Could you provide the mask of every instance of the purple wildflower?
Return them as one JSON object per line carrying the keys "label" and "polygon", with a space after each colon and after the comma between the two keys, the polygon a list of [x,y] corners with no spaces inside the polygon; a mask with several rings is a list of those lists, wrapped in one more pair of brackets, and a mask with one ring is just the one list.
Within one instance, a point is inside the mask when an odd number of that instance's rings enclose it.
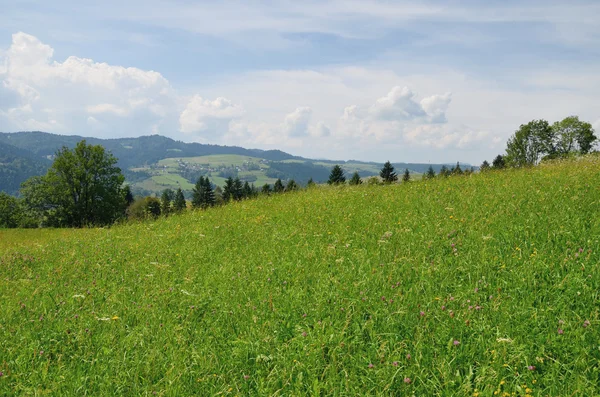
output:
{"label": "purple wildflower", "polygon": [[405,377],[404,379],[404,383],[409,384],[411,383],[411,379],[409,377]]}
{"label": "purple wildflower", "polygon": [[530,371],[535,371],[536,367],[532,365],[531,365],[526,368]]}
{"label": "purple wildflower", "polygon": [[425,316],[425,312],[421,311],[420,314],[420,316]]}
{"label": "purple wildflower", "polygon": [[443,305],[441,308],[442,311],[446,310],[446,306]]}
{"label": "purple wildflower", "polygon": [[409,354],[406,355],[407,360],[410,360],[411,359],[411,355]]}
{"label": "purple wildflower", "polygon": [[397,367],[399,365],[397,361],[394,361],[392,364],[392,365]]}
{"label": "purple wildflower", "polygon": [[590,321],[589,320],[585,320],[583,324],[583,327],[586,328],[590,325]]}
{"label": "purple wildflower", "polygon": [[249,375],[245,375],[243,376],[245,380],[247,380],[251,377]]}
{"label": "purple wildflower", "polygon": [[371,363],[369,363],[368,368],[374,368],[374,365]]}
{"label": "purple wildflower", "polygon": [[562,335],[563,333],[564,335],[564,330],[560,328],[558,328],[558,334]]}
{"label": "purple wildflower", "polygon": [[460,345],[460,341],[456,340],[453,341],[454,346],[456,346]]}

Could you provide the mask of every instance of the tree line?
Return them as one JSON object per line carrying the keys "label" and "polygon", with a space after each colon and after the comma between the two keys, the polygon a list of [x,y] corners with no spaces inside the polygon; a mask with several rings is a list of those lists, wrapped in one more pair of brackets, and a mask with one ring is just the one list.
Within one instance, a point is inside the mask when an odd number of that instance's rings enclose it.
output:
{"label": "tree line", "polygon": [[[63,148],[56,152],[54,162],[45,175],[31,177],[21,185],[19,199],[0,191],[0,227],[73,227],[106,226],[122,220],[154,218],[183,212],[188,209],[188,203],[182,190],[165,189],[160,198],[146,197],[135,199],[120,169],[116,165],[117,159],[100,145],[88,145],[84,139],[78,143],[74,149]],[[484,160],[479,171],[499,170],[509,167],[535,166],[538,162],[591,153],[597,138],[590,123],[580,121],[577,116],[571,116],[551,125],[545,120],[534,120],[519,127],[507,142],[506,153],[496,156],[491,164]],[[302,189],[292,178],[285,184],[279,177],[273,185],[265,184],[259,188],[247,181],[243,183],[239,178],[228,177],[222,188],[211,183],[208,177],[200,176],[194,186],[190,203],[191,209],[204,209],[259,196],[291,192]],[[400,177],[388,160],[380,170],[379,177],[369,177],[367,184],[391,184],[402,180],[405,184],[412,181],[412,173],[406,168]],[[451,167],[443,166],[437,175],[431,165],[421,178],[426,180],[441,177],[472,174],[475,170],[471,167],[464,169],[457,163]],[[340,165],[335,165],[331,169],[327,183],[331,185],[345,185],[347,181],[344,171]],[[356,170],[348,180],[349,185],[360,185],[364,182]],[[310,188],[316,185],[311,177],[305,187]]]}

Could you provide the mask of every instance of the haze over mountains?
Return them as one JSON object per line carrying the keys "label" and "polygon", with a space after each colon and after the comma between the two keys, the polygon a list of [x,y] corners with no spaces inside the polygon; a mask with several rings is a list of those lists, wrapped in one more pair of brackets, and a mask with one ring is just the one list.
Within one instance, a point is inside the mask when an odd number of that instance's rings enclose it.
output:
{"label": "haze over mountains", "polygon": [[[70,135],[60,135],[37,131],[0,133],[0,190],[12,194],[17,194],[20,184],[31,176],[44,174],[50,165],[54,153],[63,146],[71,148],[84,138],[90,144],[102,145],[116,157],[128,183],[140,194],[148,194],[157,193],[166,188],[175,188],[180,187],[185,191],[191,190],[191,186],[199,176],[205,175],[210,177],[214,184],[220,185],[225,177],[234,175],[255,184],[273,183],[277,178],[285,179],[294,179],[300,183],[305,183],[311,177],[317,182],[326,182],[332,164],[341,164],[347,173],[358,171],[361,177],[376,175],[384,162],[389,159],[381,159],[381,163],[371,162],[322,160],[308,159],[277,150],[248,149],[235,146],[225,146],[183,142],[159,135],[142,136],[135,138],[103,139]],[[410,169],[413,173],[423,173],[430,164],[410,163],[393,163],[398,170]],[[438,172],[443,164],[432,164],[433,168]]]}

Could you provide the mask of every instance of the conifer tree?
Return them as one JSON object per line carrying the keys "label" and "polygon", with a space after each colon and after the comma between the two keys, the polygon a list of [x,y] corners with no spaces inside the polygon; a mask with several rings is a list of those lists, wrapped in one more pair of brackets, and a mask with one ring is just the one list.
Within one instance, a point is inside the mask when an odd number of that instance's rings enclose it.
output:
{"label": "conifer tree", "polygon": [[451,173],[455,175],[462,175],[463,173],[463,171],[460,166],[459,162],[457,162],[456,166],[452,169]]}
{"label": "conifer tree", "polygon": [[200,176],[196,182],[195,186],[192,190],[192,207],[195,208],[201,208],[203,204],[204,190],[204,177]]}
{"label": "conifer tree", "polygon": [[346,178],[345,178],[343,169],[339,165],[335,165],[332,169],[329,177],[328,184],[333,185],[345,184]]}
{"label": "conifer tree", "polygon": [[436,177],[435,172],[432,166],[430,165],[427,171],[424,176],[425,179],[432,179]]}
{"label": "conifer tree", "polygon": [[349,185],[358,185],[362,184],[362,181],[357,171],[355,171],[349,181]]}
{"label": "conifer tree", "polygon": [[249,183],[248,181],[245,181],[242,190],[242,194],[243,198],[251,198],[253,193]]}
{"label": "conifer tree", "polygon": [[223,189],[223,193],[222,195],[224,202],[229,202],[229,201],[234,199],[235,195],[234,190],[235,190],[234,181],[232,177],[231,176],[226,179]]}
{"label": "conifer tree", "polygon": [[299,187],[293,179],[292,179],[290,180],[289,180],[285,189],[286,192],[289,192],[293,191],[298,190]]}
{"label": "conifer tree", "polygon": [[204,193],[203,200],[204,208],[214,206],[216,202],[215,195],[212,185],[208,177],[205,177],[204,182]]}
{"label": "conifer tree", "polygon": [[277,179],[277,180],[274,185],[273,190],[276,193],[280,193],[284,191],[285,189],[283,184],[281,180],[282,179]]}
{"label": "conifer tree", "polygon": [[269,195],[272,191],[271,186],[267,183],[266,183],[262,186],[261,191],[261,193],[264,194]]}
{"label": "conifer tree", "polygon": [[450,171],[448,169],[446,165],[442,165],[442,166],[439,172],[439,175],[444,177],[448,177],[450,175]]}
{"label": "conifer tree", "polygon": [[402,178],[403,182],[409,182],[411,178],[410,171],[406,168]]}
{"label": "conifer tree", "polygon": [[495,169],[502,169],[506,167],[506,164],[505,157],[499,154],[493,161],[492,164],[492,168]]}
{"label": "conifer tree", "polygon": [[397,181],[398,179],[397,175],[394,171],[394,167],[392,165],[388,160],[384,165],[380,172],[380,176],[382,179],[383,183],[392,183]]}
{"label": "conifer tree", "polygon": [[480,170],[481,172],[485,172],[489,170],[490,168],[490,164],[486,161],[488,160],[484,160],[481,166],[480,165]]}
{"label": "conifer tree", "polygon": [[171,204],[174,198],[175,193],[170,189],[166,189],[162,191],[161,200],[161,213],[166,216],[171,212]]}
{"label": "conifer tree", "polygon": [[128,207],[134,202],[134,197],[131,191],[131,189],[129,185],[124,185],[123,190],[122,190],[125,202],[125,206]]}
{"label": "conifer tree", "polygon": [[186,200],[182,191],[181,188],[178,188],[177,193],[176,191],[175,198],[173,204],[173,208],[175,212],[181,212],[187,208]]}
{"label": "conifer tree", "polygon": [[243,185],[240,179],[235,177],[233,187],[233,199],[238,201],[242,199],[244,194]]}

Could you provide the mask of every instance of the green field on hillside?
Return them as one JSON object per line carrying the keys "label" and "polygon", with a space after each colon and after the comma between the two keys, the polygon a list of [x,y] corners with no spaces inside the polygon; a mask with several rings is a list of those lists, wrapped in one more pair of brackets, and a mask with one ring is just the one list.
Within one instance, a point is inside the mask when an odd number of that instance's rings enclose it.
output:
{"label": "green field on hillside", "polygon": [[224,207],[104,229],[72,230],[0,230],[0,395],[143,395],[354,396],[359,395],[428,396],[600,396],[600,157],[580,160],[542,165],[537,167],[382,186],[332,187],[326,186],[230,204]]}
{"label": "green field on hillside", "polygon": [[[211,167],[229,166],[233,165],[238,166],[248,163],[258,163],[263,159],[253,157],[238,155],[209,155],[205,156],[176,158],[169,158],[158,161],[158,166],[177,167],[178,162],[182,161],[191,164],[203,164],[213,166]],[[264,164],[263,163],[262,168],[268,168],[268,165]]]}

